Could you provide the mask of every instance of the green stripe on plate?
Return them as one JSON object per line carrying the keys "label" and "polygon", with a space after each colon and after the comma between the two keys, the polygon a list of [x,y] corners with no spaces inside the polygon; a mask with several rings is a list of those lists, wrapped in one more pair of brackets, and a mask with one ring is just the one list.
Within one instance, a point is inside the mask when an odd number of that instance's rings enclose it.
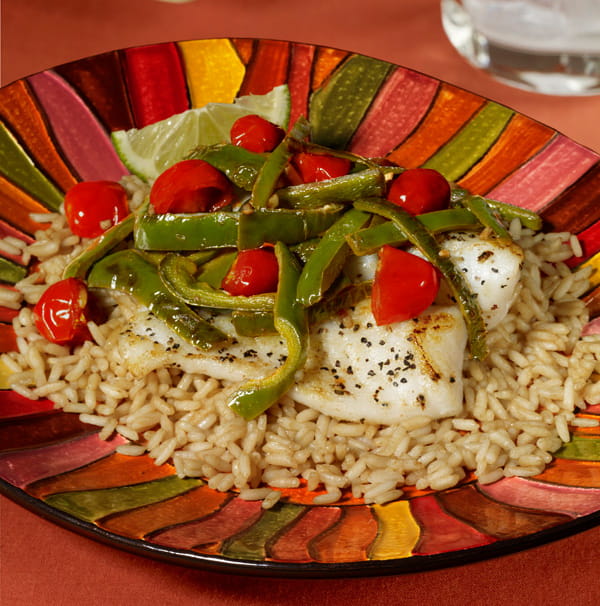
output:
{"label": "green stripe on plate", "polygon": [[201,480],[191,479],[182,479],[176,476],[171,476],[158,480],[129,486],[85,491],[77,491],[53,494],[44,500],[50,506],[70,514],[82,520],[91,522],[102,518],[108,515],[133,509],[166,500],[188,491],[202,484]]}
{"label": "green stripe on plate", "polygon": [[497,139],[515,112],[511,109],[493,102],[488,102],[457,134],[424,164],[425,167],[434,169],[439,171],[448,179],[452,181],[456,180],[467,172],[487,151]]}
{"label": "green stripe on plate", "polygon": [[261,560],[265,559],[267,543],[283,529],[297,519],[305,510],[304,506],[292,504],[279,504],[270,509],[266,510],[258,521],[246,531],[227,542],[223,547],[222,552],[225,556],[240,559]]}
{"label": "green stripe on plate", "polygon": [[556,457],[564,459],[592,461],[600,461],[600,439],[591,437],[573,436],[570,442],[563,445],[555,454]]}

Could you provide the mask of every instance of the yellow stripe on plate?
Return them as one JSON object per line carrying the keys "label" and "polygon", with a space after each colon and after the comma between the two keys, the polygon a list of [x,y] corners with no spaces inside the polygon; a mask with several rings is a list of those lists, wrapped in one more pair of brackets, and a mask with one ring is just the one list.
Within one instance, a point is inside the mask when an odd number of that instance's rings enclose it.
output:
{"label": "yellow stripe on plate", "polygon": [[0,357],[0,390],[10,389],[10,386],[8,382],[8,377],[13,373],[6,365]]}
{"label": "yellow stripe on plate", "polygon": [[408,557],[412,555],[413,550],[420,536],[420,528],[411,513],[408,501],[398,501],[383,505],[374,505],[372,509],[379,523],[378,535],[370,550],[369,557],[374,560],[381,560]]}
{"label": "yellow stripe on plate", "polygon": [[200,107],[212,102],[231,103],[234,99],[244,78],[245,68],[231,42],[226,39],[215,39],[213,40],[200,40],[179,42],[179,47],[184,61],[191,103],[192,107]]}
{"label": "yellow stripe on plate", "polygon": [[591,287],[594,288],[600,284],[600,251],[579,266],[578,269],[581,269],[587,267],[591,267],[595,270],[589,278]]}

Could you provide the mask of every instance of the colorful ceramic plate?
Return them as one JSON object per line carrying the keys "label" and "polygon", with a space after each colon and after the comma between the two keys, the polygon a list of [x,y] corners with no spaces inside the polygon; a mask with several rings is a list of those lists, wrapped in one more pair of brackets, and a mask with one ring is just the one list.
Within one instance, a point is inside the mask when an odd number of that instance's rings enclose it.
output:
{"label": "colorful ceramic plate", "polygon": [[[333,134],[349,148],[368,156],[386,156],[406,167],[430,165],[472,191],[539,211],[549,227],[579,233],[587,262],[600,266],[600,156],[549,128],[506,107],[415,71],[337,49],[272,40],[218,39],[161,44],[107,53],[64,65],[15,82],[0,90],[0,232],[30,241],[36,226],[28,214],[58,208],[64,191],[79,180],[116,179],[127,173],[111,146],[109,132],[147,124],[210,101],[230,102],[238,95],[266,93],[283,82],[290,86],[292,118],[311,112],[310,95],[323,86],[344,86],[351,65],[363,64],[370,76],[353,86],[353,114],[343,119],[352,129],[336,132],[336,107],[327,108]],[[383,506],[310,506],[297,491],[271,510],[262,511],[260,504],[210,490],[201,480],[178,478],[169,464],[156,467],[148,457],[130,458],[114,452],[122,438],[100,441],[95,428],[82,424],[76,415],[56,412],[48,401],[31,402],[6,389],[0,395],[0,488],[5,495],[35,512],[80,533],[130,551],[186,565],[251,574],[299,576],[371,575],[415,571],[457,564],[514,551],[570,534],[600,523],[600,429],[580,429],[541,475],[526,479],[512,477],[484,487],[474,480],[444,492],[409,492],[405,499]],[[16,346],[10,322],[15,311],[0,308],[0,346],[5,351]],[[19,272],[19,258],[0,258],[5,289]],[[600,309],[600,291],[596,285],[586,296],[594,318]],[[600,417],[599,406],[580,413]]]}

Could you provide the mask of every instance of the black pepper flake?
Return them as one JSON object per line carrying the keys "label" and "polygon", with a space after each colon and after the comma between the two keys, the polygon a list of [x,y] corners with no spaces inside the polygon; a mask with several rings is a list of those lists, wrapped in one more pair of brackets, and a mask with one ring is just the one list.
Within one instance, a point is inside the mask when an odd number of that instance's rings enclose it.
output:
{"label": "black pepper flake", "polygon": [[369,375],[367,376],[375,376],[375,371],[371,370],[369,370],[367,374]]}
{"label": "black pepper flake", "polygon": [[352,366],[348,366],[346,369],[347,374],[351,375],[353,374],[353,370]]}

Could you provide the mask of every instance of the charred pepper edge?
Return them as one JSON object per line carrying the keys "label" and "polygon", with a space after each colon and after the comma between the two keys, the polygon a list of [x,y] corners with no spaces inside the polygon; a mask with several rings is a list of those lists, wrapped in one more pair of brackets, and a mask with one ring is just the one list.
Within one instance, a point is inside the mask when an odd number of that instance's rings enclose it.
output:
{"label": "charred pepper edge", "polygon": [[276,330],[284,340],[287,348],[287,359],[271,374],[259,379],[254,379],[246,382],[233,394],[228,404],[231,409],[247,420],[252,420],[276,403],[293,385],[295,373],[302,368],[307,358],[308,334],[308,324],[306,312],[295,297],[300,270],[294,256],[282,242],[276,242],[275,251],[279,266],[279,280],[274,309],[274,322]]}
{"label": "charred pepper edge", "polygon": [[401,208],[387,201],[369,199],[355,201],[355,208],[368,212],[381,215],[391,220],[402,230],[409,241],[420,250],[427,260],[440,270],[446,279],[461,311],[467,327],[471,355],[475,359],[483,359],[487,356],[486,330],[480,307],[465,278],[450,259],[440,254],[441,249],[434,236],[417,218]]}

